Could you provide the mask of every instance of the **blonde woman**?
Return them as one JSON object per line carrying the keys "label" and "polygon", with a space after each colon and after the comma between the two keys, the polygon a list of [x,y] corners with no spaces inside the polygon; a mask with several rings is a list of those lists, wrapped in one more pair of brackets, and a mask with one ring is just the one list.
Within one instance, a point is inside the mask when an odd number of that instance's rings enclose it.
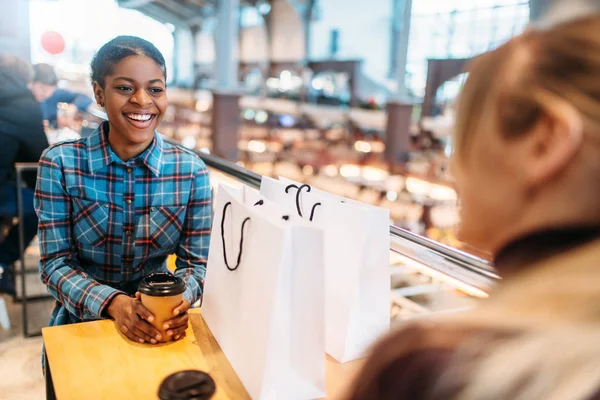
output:
{"label": "blonde woman", "polygon": [[413,324],[389,336],[375,346],[364,368],[348,392],[347,400],[420,399],[600,399],[600,16],[592,16],[544,30],[529,31],[495,50],[477,58],[469,68],[470,74],[458,103],[453,169],[461,202],[461,238],[494,254],[496,267],[505,280],[479,308],[463,315]]}

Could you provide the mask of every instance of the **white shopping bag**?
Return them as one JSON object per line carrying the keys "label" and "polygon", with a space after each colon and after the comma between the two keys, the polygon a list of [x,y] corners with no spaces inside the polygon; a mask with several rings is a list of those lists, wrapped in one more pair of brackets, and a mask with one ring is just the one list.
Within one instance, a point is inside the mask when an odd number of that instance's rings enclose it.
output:
{"label": "white shopping bag", "polygon": [[295,213],[311,221],[325,231],[325,304],[326,352],[340,362],[345,362],[364,356],[365,351],[372,343],[389,330],[390,318],[389,211],[323,192],[283,178],[278,181],[270,178],[262,178],[261,195],[283,206],[286,212]]}
{"label": "white shopping bag", "polygon": [[322,231],[293,216],[287,217],[276,204],[260,198],[257,192],[220,186],[216,197],[214,222],[212,231],[202,314],[206,322],[252,399],[286,400],[290,399],[305,400],[325,397],[325,376],[323,238]]}

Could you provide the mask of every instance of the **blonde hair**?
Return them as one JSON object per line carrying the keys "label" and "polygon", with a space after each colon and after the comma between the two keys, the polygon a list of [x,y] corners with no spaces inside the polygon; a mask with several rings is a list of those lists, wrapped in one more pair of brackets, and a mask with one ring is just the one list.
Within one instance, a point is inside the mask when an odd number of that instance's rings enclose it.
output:
{"label": "blonde hair", "polygon": [[600,14],[554,26],[549,30],[531,29],[496,49],[474,59],[467,68],[469,75],[458,101],[456,109],[455,140],[455,149],[457,153],[465,151],[471,137],[486,126],[493,127],[507,138],[518,137],[528,131],[545,113],[544,99],[553,97],[568,102],[581,114],[586,130],[600,125]]}

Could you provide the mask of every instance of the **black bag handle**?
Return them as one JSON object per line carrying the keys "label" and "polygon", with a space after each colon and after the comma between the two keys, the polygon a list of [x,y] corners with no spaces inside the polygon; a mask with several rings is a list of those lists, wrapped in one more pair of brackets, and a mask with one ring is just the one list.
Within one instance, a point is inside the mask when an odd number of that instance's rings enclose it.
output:
{"label": "black bag handle", "polygon": [[[299,187],[294,184],[290,184],[285,189],[285,194],[289,193],[290,189],[297,189],[296,198],[296,204],[298,215],[303,218],[300,201],[300,196],[303,189],[307,189],[307,192],[310,192],[312,189],[310,185],[304,184]],[[311,213],[309,219],[312,223],[314,217],[315,211],[317,207],[323,205],[319,202],[313,205],[311,209]]]}
{"label": "black bag handle", "polygon": [[[264,200],[260,200],[258,201],[253,205],[256,206],[260,206],[264,205]],[[289,216],[285,215],[286,216],[282,216],[282,219],[286,221],[290,220],[289,219]]]}
{"label": "black bag handle", "polygon": [[236,264],[233,268],[229,265],[227,257],[227,253],[226,249],[224,227],[227,209],[231,206],[232,202],[229,202],[224,205],[223,212],[221,223],[221,236],[222,240],[224,261],[227,269],[231,271],[235,271],[240,265],[243,251],[244,231],[245,225],[250,221],[249,217],[244,220],[241,227],[241,237],[239,245],[239,252]]}

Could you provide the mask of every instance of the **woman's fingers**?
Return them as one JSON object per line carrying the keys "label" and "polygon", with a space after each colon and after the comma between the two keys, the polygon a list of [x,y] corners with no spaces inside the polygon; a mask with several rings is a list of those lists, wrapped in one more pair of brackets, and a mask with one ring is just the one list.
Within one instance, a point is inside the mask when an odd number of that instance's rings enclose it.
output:
{"label": "woman's fingers", "polygon": [[173,315],[176,316],[177,316],[186,312],[191,306],[191,305],[187,300],[183,299],[181,303],[175,307],[175,308],[173,311]]}
{"label": "woman's fingers", "polygon": [[138,336],[129,328],[124,324],[123,324],[119,327],[121,331],[121,332],[131,341],[143,343],[144,341],[143,339]]}
{"label": "woman's fingers", "polygon": [[180,340],[187,336],[186,335],[185,331],[184,330],[183,334],[179,334],[174,336],[174,340]]}
{"label": "woman's fingers", "polygon": [[188,327],[189,317],[187,313],[185,313],[169,320],[163,325],[163,329],[165,329],[168,336],[172,336],[174,338],[183,335]]}
{"label": "woman's fingers", "polygon": [[138,317],[137,316],[137,320],[134,321],[134,326],[146,335],[147,335],[151,338],[156,339],[154,340],[159,341],[162,339],[162,335],[160,331],[146,321]]}
{"label": "woman's fingers", "polygon": [[137,326],[136,325],[133,329],[134,333],[140,338],[144,340],[141,342],[145,342],[155,344],[159,342],[153,337],[152,337],[145,332]]}
{"label": "woman's fingers", "polygon": [[[119,327],[123,334],[131,340],[142,343],[150,343],[155,344],[164,339],[164,334],[150,323],[155,320],[154,315],[141,303],[140,299],[141,295],[137,292],[135,299],[131,299],[130,307],[125,314]],[[174,317],[167,321],[162,327],[168,337],[177,340],[184,338],[189,324],[189,317],[187,311],[190,307],[189,301],[183,300],[173,311]]]}
{"label": "woman's fingers", "polygon": [[188,325],[189,317],[187,313],[184,313],[184,314],[166,321],[163,326],[163,329],[167,330],[168,329],[172,329],[177,328],[183,326],[187,327]]}
{"label": "woman's fingers", "polygon": [[143,319],[147,321],[152,322],[154,321],[154,316],[138,299],[133,302],[134,311],[133,309],[133,311]]}
{"label": "woman's fingers", "polygon": [[172,336],[175,340],[178,340],[179,338],[184,336],[187,328],[187,326],[180,326],[180,327],[168,330],[167,333],[168,336]]}

